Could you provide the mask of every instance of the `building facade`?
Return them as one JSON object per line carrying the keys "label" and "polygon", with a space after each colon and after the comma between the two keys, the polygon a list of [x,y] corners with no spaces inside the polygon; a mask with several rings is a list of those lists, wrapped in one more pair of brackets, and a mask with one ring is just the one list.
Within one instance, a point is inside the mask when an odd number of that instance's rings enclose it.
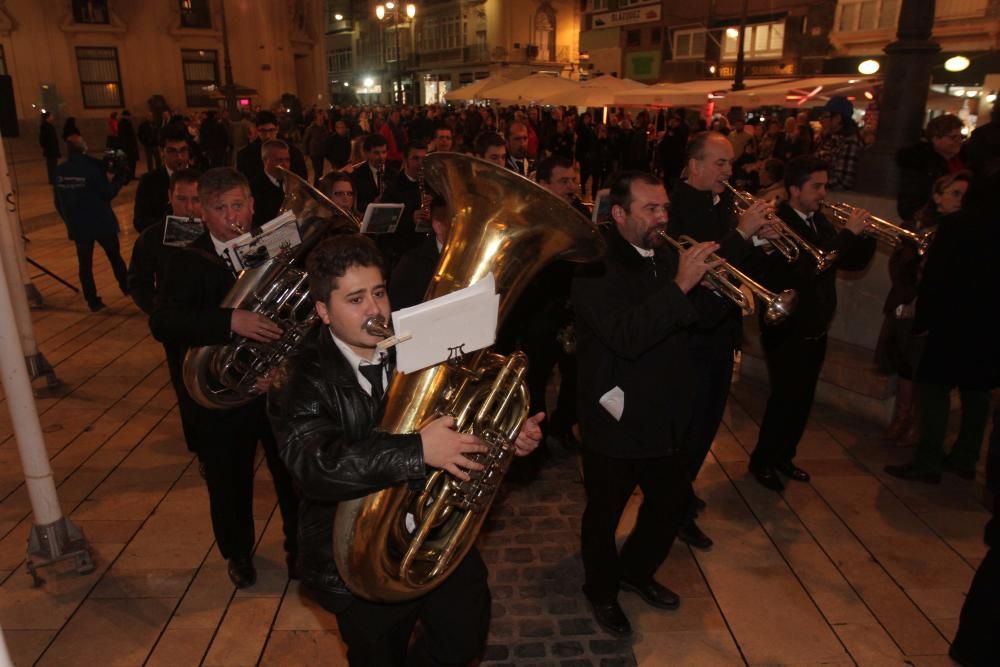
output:
{"label": "building facade", "polygon": [[412,19],[405,15],[405,5],[396,8],[398,15],[387,12],[383,20],[377,18],[372,4],[348,0],[326,0],[328,78],[331,95],[338,93],[352,99],[354,93],[364,102],[386,102],[393,99],[398,80],[402,82],[405,100],[409,103],[439,102],[448,91],[494,73],[517,79],[538,72],[551,72],[575,78],[579,75],[579,29],[581,14],[578,0],[424,0],[416,4],[416,12]]}
{"label": "building facade", "polygon": [[31,126],[42,109],[54,110],[59,117],[75,116],[81,128],[124,108],[140,116],[148,111],[148,99],[159,94],[171,109],[192,110],[219,108],[220,99],[205,87],[223,84],[222,16],[225,11],[234,81],[257,92],[242,96],[247,106],[273,106],[285,92],[297,95],[306,105],[327,100],[324,82],[323,0],[292,0],[251,2],[228,0],[0,0],[0,71],[12,76],[17,116]]}

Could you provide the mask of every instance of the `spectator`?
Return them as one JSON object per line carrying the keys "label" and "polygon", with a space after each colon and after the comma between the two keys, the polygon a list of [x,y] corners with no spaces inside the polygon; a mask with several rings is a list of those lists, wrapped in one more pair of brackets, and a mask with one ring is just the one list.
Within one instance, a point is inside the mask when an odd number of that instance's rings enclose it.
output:
{"label": "spectator", "polygon": [[313,168],[314,184],[318,184],[325,171],[324,167],[328,142],[330,137],[325,114],[321,112],[316,112],[313,121],[306,130],[303,139],[303,150],[309,157]]}
{"label": "spectator", "polygon": [[75,242],[77,253],[80,285],[90,310],[96,312],[106,307],[97,293],[93,272],[93,252],[95,241],[103,248],[122,293],[128,295],[126,266],[120,254],[118,222],[110,203],[127,180],[126,175],[106,173],[101,161],[87,155],[87,144],[79,134],[68,137],[67,143],[68,156],[66,161],[58,166],[55,187],[55,206],[67,227],[69,239]]}
{"label": "spectator", "polygon": [[139,153],[138,142],[134,126],[133,127],[131,114],[128,110],[124,110],[121,115],[118,125],[118,146],[125,154],[129,164],[128,180],[132,180],[135,176],[136,166],[139,159]]}
{"label": "spectator", "polygon": [[897,199],[897,210],[900,217],[912,227],[916,226],[916,214],[931,202],[933,186],[938,179],[947,174],[955,174],[965,169],[967,160],[963,147],[962,122],[957,116],[947,114],[931,119],[925,129],[925,140],[900,150],[895,158],[900,171],[900,181]]}
{"label": "spectator", "polygon": [[854,107],[852,103],[842,96],[835,96],[830,99],[824,107],[820,120],[823,128],[822,135],[815,149],[815,156],[831,165],[827,187],[831,190],[853,190],[862,145],[857,126],[853,118]]}
{"label": "spectator", "polygon": [[50,112],[44,111],[41,115],[41,119],[39,135],[39,141],[46,164],[48,181],[51,185],[55,185],[56,179],[56,170],[61,154],[58,137],[53,124],[54,120]]}

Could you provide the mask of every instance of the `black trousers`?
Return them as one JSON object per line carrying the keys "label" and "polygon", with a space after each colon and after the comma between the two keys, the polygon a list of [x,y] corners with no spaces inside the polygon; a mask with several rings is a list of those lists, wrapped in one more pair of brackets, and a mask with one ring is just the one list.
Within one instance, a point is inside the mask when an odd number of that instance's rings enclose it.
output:
{"label": "black trousers", "polygon": [[[626,459],[612,458],[584,449],[582,453],[584,484],[587,500],[581,524],[582,556],[585,572],[584,594],[595,604],[606,604],[616,599],[620,580],[624,578],[637,583],[648,582],[666,558],[692,501],[692,492],[683,453],[654,458]],[[626,505],[636,486],[642,490],[643,498],[635,526],[619,553],[615,542],[615,532]]]}
{"label": "black trousers", "polygon": [[[321,591],[305,589],[320,605],[336,614],[339,631],[348,648],[348,659],[351,667],[393,667],[407,665],[464,666],[479,656],[485,644],[490,617],[491,599],[487,581],[487,567],[474,547],[446,581],[426,595],[408,602],[396,604],[381,604],[355,598],[346,609],[340,610],[332,596],[328,597]],[[411,655],[407,657],[407,649],[411,634],[419,619],[423,630],[423,635]]]}
{"label": "black trousers", "polygon": [[57,157],[50,157],[46,156],[45,159],[46,164],[48,181],[51,185],[55,185],[56,181],[56,171],[59,158]]}
{"label": "black trousers", "polygon": [[261,406],[259,415],[235,422],[229,439],[225,442],[205,443],[203,439],[199,442],[197,455],[203,468],[210,499],[210,511],[214,535],[220,552],[224,558],[249,557],[255,544],[255,534],[253,514],[254,466],[258,439],[263,446],[267,465],[273,480],[283,523],[285,553],[293,560],[297,553],[298,500],[291,477],[280,458],[276,442]]}
{"label": "black trousers", "polygon": [[[530,411],[532,415],[540,411],[546,411],[547,417],[544,423],[547,431],[559,434],[566,432],[576,421],[576,397],[577,375],[576,358],[574,354],[567,354],[554,334],[550,336],[536,336],[526,337],[521,343],[522,351],[528,356],[529,364],[526,379],[531,401]],[[555,411],[548,412],[546,397],[548,381],[557,363],[559,368],[560,383]]]}
{"label": "black trousers", "polygon": [[[88,304],[92,305],[99,301],[93,274],[93,253],[95,240],[79,240],[75,241],[79,268],[79,278],[83,294]],[[122,292],[127,294],[127,268],[120,254],[118,234],[112,234],[96,239],[97,242],[103,249],[111,266],[116,279]]]}
{"label": "black trousers", "polygon": [[[997,623],[1000,618],[1000,548],[994,542],[976,572],[961,611],[959,626],[951,648],[951,655],[968,667],[985,667],[1000,664],[1000,635],[997,631]],[[1000,536],[1000,499],[994,499],[994,516],[986,533],[993,532]]]}
{"label": "black trousers", "polygon": [[695,377],[692,389],[693,395],[692,415],[685,440],[688,470],[691,480],[695,479],[709,452],[722,420],[730,391],[733,368],[733,355],[719,359],[707,358],[703,359],[695,358]]}
{"label": "black trousers", "polygon": [[325,156],[310,156],[311,164],[312,162],[314,181],[313,182],[316,187],[319,187],[319,180],[324,174],[325,160]]}
{"label": "black trousers", "polygon": [[776,340],[765,335],[762,339],[770,378],[771,388],[759,433],[758,441],[751,458],[751,464],[759,466],[769,466],[792,461],[795,457],[797,446],[804,432],[814,399],[816,386],[825,356],[827,341],[826,335],[818,338],[805,339],[791,336],[784,336]]}

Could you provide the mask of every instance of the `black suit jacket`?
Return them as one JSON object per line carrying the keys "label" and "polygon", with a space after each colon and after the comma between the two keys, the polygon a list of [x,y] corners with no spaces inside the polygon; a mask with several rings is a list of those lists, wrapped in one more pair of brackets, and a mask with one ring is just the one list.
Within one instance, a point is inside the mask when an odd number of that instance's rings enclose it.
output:
{"label": "black suit jacket", "polygon": [[[607,252],[603,260],[580,268],[573,279],[571,295],[577,341],[579,418],[584,447],[613,458],[640,458],[664,456],[680,447],[690,418],[693,369],[687,333],[699,317],[688,297],[676,286],[677,255],[672,249],[661,248],[651,260],[643,257],[612,227],[606,229]],[[600,405],[600,397],[616,387],[624,392],[624,410],[619,421]]]}
{"label": "black suit jacket", "polygon": [[[754,248],[752,242],[745,240],[736,229],[739,218],[732,212],[732,196],[721,196],[718,204],[714,204],[712,192],[698,190],[682,181],[677,184],[672,192],[667,232],[673,237],[689,236],[699,242],[712,241],[720,244],[717,254],[754,277],[762,273],[769,262],[763,252]],[[691,341],[692,353],[703,359],[728,359],[742,344],[742,313],[732,302],[711,290],[699,285],[688,294],[700,314],[698,326],[692,331]]]}
{"label": "black suit jacket", "polygon": [[147,228],[161,222],[166,215],[170,214],[171,210],[169,202],[169,187],[170,177],[165,167],[161,167],[143,175],[138,184],[134,202],[133,225],[137,232],[141,233]]}
{"label": "black suit jacket", "polygon": [[417,247],[403,254],[399,262],[392,273],[388,288],[390,303],[394,311],[415,305],[423,302],[425,294],[436,269],[440,256],[437,246],[436,238],[431,234]]}
{"label": "black suit jacket", "polygon": [[410,180],[405,173],[401,171],[395,174],[389,186],[382,197],[382,201],[388,203],[401,203],[405,205],[398,227],[394,233],[381,235],[378,240],[380,247],[393,264],[405,252],[419,246],[428,235],[426,231],[417,232],[415,228],[414,214],[421,205],[421,200],[418,182]]}
{"label": "black suit jacket", "polygon": [[[216,253],[208,233],[169,257],[149,322],[152,333],[166,348],[168,362],[179,379],[185,354],[190,347],[226,344],[232,340],[230,324],[233,310],[219,306],[236,280],[236,276]],[[186,417],[196,428],[198,441],[196,449],[231,446],[236,425],[263,419],[264,401],[262,397],[238,408],[222,410],[204,408],[192,401],[181,384],[178,390],[179,404],[188,406],[190,412]],[[185,395],[181,401],[181,390]]]}
{"label": "black suit jacket", "polygon": [[823,272],[817,272],[815,262],[804,250],[795,262],[775,262],[762,281],[770,290],[779,291],[790,288],[797,290],[798,302],[794,312],[780,324],[761,327],[765,342],[777,342],[788,336],[811,338],[825,335],[833,319],[837,305],[836,284],[837,270],[855,271],[864,269],[873,257],[876,247],[876,239],[855,235],[845,229],[838,230],[821,212],[814,214],[815,233],[792,207],[786,202],[778,206],[777,215],[803,238],[824,251],[836,250],[839,256],[833,267]]}
{"label": "black suit jacket", "polygon": [[[355,193],[356,209],[363,216],[368,205],[373,202],[379,197],[378,186],[374,175],[367,162],[360,164],[352,173],[351,178]],[[384,175],[384,190],[388,188],[395,178],[398,172],[386,165]]]}
{"label": "black suit jacket", "polygon": [[181,248],[163,244],[165,221],[161,221],[145,229],[134,244],[129,264],[127,282],[130,296],[139,308],[148,315],[152,314],[155,303],[155,297],[170,258],[174,253],[181,252]]}
{"label": "black suit jacket", "polygon": [[[261,154],[262,141],[258,138],[240,150],[237,154],[236,167],[251,183],[258,177],[264,174],[264,169]],[[290,142],[285,142],[289,145],[290,165],[290,170],[303,179],[307,179],[307,170],[305,160],[301,151]]]}
{"label": "black suit jacket", "polygon": [[284,192],[282,187],[275,185],[263,171],[260,176],[250,183],[251,191],[254,201],[253,226],[258,227],[275,218],[279,212],[284,199]]}

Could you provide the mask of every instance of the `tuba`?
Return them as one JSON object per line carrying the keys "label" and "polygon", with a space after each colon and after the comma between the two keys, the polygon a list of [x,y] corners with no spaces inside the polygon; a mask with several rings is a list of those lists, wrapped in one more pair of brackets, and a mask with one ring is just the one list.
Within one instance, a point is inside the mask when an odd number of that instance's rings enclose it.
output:
{"label": "tuba", "polygon": [[[458,430],[475,433],[491,447],[488,453],[472,455],[486,470],[472,473],[470,481],[460,481],[441,469],[430,472],[422,489],[415,490],[402,483],[358,499],[339,502],[334,525],[334,556],[340,574],[350,591],[372,601],[399,602],[423,595],[445,580],[473,545],[513,455],[515,437],[529,411],[529,398],[524,379],[528,363],[521,352],[505,357],[486,349],[412,373],[396,373],[388,389],[380,430],[391,433],[412,433],[437,416],[453,415]],[[567,203],[531,181],[491,162],[454,153],[436,152],[424,159],[424,174],[428,187],[443,196],[450,206],[451,232],[424,299],[433,299],[471,285],[492,272],[500,295],[499,319],[509,312],[521,291],[537,272],[552,260],[593,261],[603,252],[603,241],[596,227]]]}
{"label": "tuba", "polygon": [[228,409],[244,405],[260,395],[255,383],[278,366],[318,320],[313,303],[308,294],[308,278],[304,266],[307,255],[324,238],[331,234],[359,231],[360,223],[356,215],[339,207],[301,178],[286,170],[282,170],[285,195],[281,210],[295,213],[302,243],[289,251],[242,272],[222,303],[223,308],[244,309],[262,314],[277,323],[283,330],[281,338],[271,343],[261,343],[241,336],[228,345],[192,347],[185,356],[182,369],[183,381],[191,397],[202,406],[211,409]]}

